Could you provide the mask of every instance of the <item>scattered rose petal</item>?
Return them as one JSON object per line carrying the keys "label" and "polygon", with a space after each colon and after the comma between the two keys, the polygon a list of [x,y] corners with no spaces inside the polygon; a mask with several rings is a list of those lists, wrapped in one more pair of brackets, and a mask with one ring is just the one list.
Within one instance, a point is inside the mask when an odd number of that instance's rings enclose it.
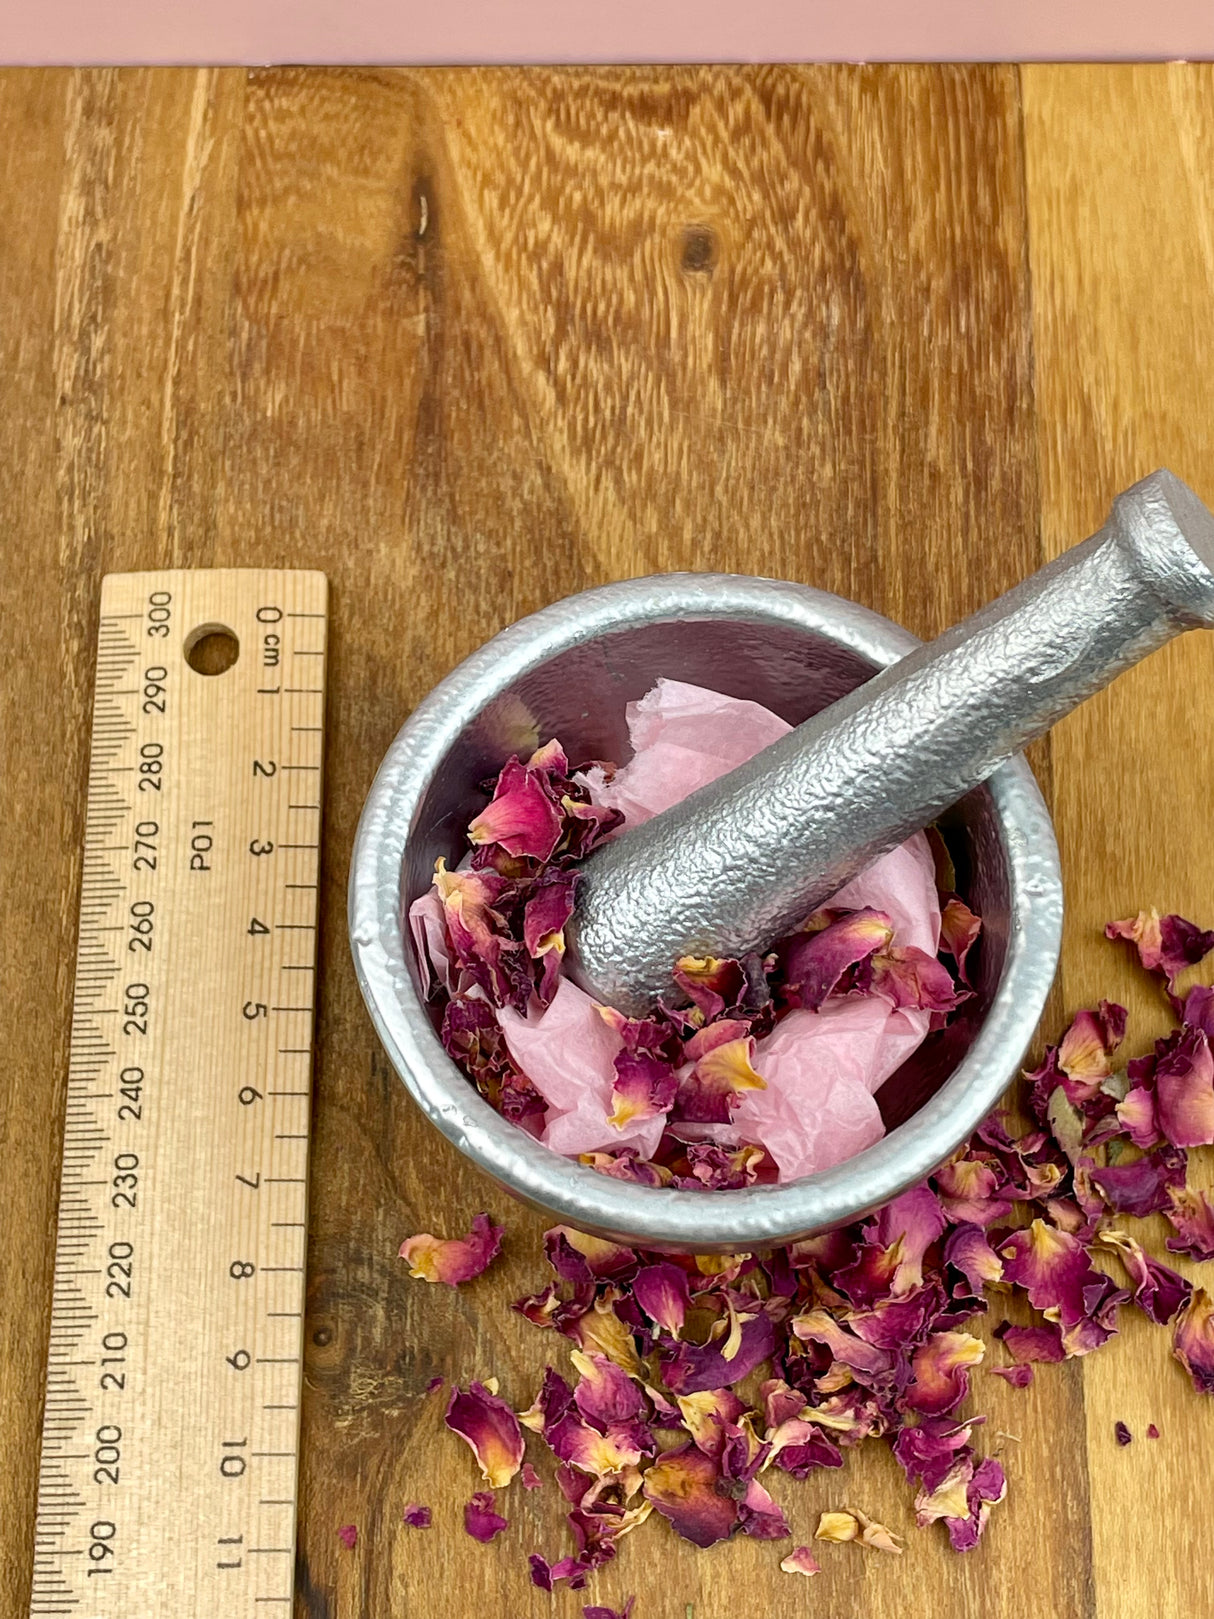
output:
{"label": "scattered rose petal", "polygon": [[419,1503],[415,1503],[406,1506],[403,1513],[403,1521],[405,1525],[415,1528],[431,1528],[432,1516],[431,1508]]}
{"label": "scattered rose petal", "polygon": [[1202,1393],[1214,1393],[1214,1301],[1204,1288],[1194,1288],[1190,1302],[1176,1323],[1173,1340],[1174,1353],[1191,1376],[1195,1388]]}
{"label": "scattered rose petal", "polygon": [[485,1481],[493,1488],[503,1487],[512,1479],[522,1463],[524,1451],[524,1440],[518,1419],[506,1402],[490,1392],[483,1383],[473,1382],[467,1392],[453,1387],[445,1418],[446,1425],[469,1445],[475,1455]]}
{"label": "scattered rose petal", "polygon": [[1166,1245],[1169,1250],[1200,1260],[1214,1260],[1214,1206],[1205,1192],[1198,1189],[1174,1185],[1168,1189],[1169,1205],[1163,1209],[1165,1217],[1177,1232],[1177,1237],[1167,1239]]}
{"label": "scattered rose petal", "polygon": [[599,1605],[584,1605],[582,1611],[583,1619],[631,1619],[635,1601],[635,1596],[629,1596],[622,1608],[618,1610]]}
{"label": "scattered rose petal", "polygon": [[1130,1444],[1133,1436],[1127,1425],[1123,1421],[1117,1420],[1114,1425],[1114,1430],[1116,1442],[1119,1447],[1124,1447]]}
{"label": "scattered rose petal", "polygon": [[1153,1321],[1159,1324],[1167,1323],[1188,1303],[1191,1293],[1191,1284],[1172,1268],[1146,1254],[1139,1243],[1126,1232],[1110,1227],[1101,1233],[1098,1240],[1104,1245],[1117,1251],[1133,1284],[1135,1301]]}
{"label": "scattered rose petal", "polygon": [[508,1521],[494,1510],[492,1491],[476,1492],[466,1504],[464,1510],[465,1530],[471,1537],[483,1543],[488,1543],[508,1527]]}
{"label": "scattered rose petal", "polygon": [[826,1511],[821,1514],[815,1534],[816,1539],[832,1542],[847,1542],[857,1539],[860,1533],[860,1525],[856,1517],[850,1512],[838,1511]]}
{"label": "scattered rose petal", "polygon": [[686,1273],[674,1264],[662,1262],[638,1269],[632,1284],[633,1295],[646,1314],[660,1327],[677,1339],[680,1333],[690,1301],[690,1295]]}
{"label": "scattered rose petal", "polygon": [[398,1254],[408,1262],[411,1276],[431,1282],[442,1282],[455,1286],[480,1276],[500,1250],[504,1227],[494,1225],[485,1212],[474,1216],[469,1236],[458,1239],[445,1239],[422,1233],[406,1239],[401,1246]]}
{"label": "scattered rose petal", "polygon": [[1160,1431],[1154,1422],[1147,1426],[1146,1436],[1151,1439],[1157,1439],[1160,1435]]}
{"label": "scattered rose petal", "polygon": [[515,757],[501,770],[492,803],[468,825],[468,838],[475,845],[496,843],[512,855],[547,861],[553,852],[562,832],[562,818],[558,808],[545,789],[541,773],[524,766]]}
{"label": "scattered rose petal", "polygon": [[1172,1051],[1158,1061],[1155,1073],[1155,1102],[1160,1132],[1176,1147],[1188,1147],[1214,1143],[1214,1059],[1207,1037],[1201,1030],[1193,1029],[1187,1031]]}
{"label": "scattered rose petal", "polygon": [[522,1466],[520,1477],[524,1488],[532,1490],[542,1487],[543,1480],[530,1462],[525,1461]]}
{"label": "scattered rose petal", "polygon": [[357,1526],[351,1524],[340,1527],[338,1531],[338,1538],[348,1550],[353,1550],[357,1544],[358,1534]]}
{"label": "scattered rose petal", "polygon": [[988,1369],[990,1375],[1000,1377],[1013,1387],[1022,1388],[1029,1386],[1034,1381],[1034,1373],[1031,1364],[1017,1364],[1007,1367],[993,1367]]}
{"label": "scattered rose petal", "polygon": [[820,1566],[813,1556],[809,1546],[800,1546],[780,1560],[780,1569],[787,1573],[794,1573],[811,1576],[821,1572]]}
{"label": "scattered rose petal", "polygon": [[913,1378],[904,1398],[908,1406],[927,1415],[942,1415],[954,1410],[968,1392],[968,1369],[982,1362],[986,1349],[981,1341],[968,1333],[944,1332],[935,1335],[915,1351],[912,1360]]}
{"label": "scattered rose petal", "polygon": [[716,1489],[721,1476],[717,1461],[691,1444],[663,1453],[645,1473],[643,1489],[646,1499],[668,1520],[679,1535],[705,1548],[729,1536],[737,1523],[738,1513],[737,1503]]}
{"label": "scattered rose petal", "polygon": [[435,1375],[426,1383],[425,1393],[429,1394],[436,1391],[444,1386],[445,1380],[441,1375]]}

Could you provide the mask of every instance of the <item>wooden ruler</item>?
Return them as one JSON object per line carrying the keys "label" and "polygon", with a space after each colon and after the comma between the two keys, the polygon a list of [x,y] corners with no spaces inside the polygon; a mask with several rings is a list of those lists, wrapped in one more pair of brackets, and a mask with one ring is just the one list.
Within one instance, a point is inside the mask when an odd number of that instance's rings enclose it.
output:
{"label": "wooden ruler", "polygon": [[101,1619],[227,1619],[292,1611],[320,829],[327,585],[320,573],[226,569],[116,575],[103,581],[65,1134],[31,1613]]}

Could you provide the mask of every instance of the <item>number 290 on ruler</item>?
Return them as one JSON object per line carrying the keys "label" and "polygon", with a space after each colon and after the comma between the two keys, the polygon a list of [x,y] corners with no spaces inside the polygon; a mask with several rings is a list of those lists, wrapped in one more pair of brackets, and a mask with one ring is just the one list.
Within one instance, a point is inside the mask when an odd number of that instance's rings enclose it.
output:
{"label": "number 290 on ruler", "polygon": [[323,575],[304,571],[187,570],[108,576],[102,586],[65,1133],[30,1614],[101,1619],[232,1619],[292,1611],[324,720],[327,589]]}

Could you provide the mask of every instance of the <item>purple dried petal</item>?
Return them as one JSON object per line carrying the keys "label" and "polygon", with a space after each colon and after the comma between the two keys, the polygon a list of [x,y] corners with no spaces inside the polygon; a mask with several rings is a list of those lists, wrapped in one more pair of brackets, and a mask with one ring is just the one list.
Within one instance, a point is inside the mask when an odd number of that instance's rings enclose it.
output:
{"label": "purple dried petal", "polygon": [[540,1589],[550,1593],[553,1591],[553,1569],[549,1561],[540,1554],[533,1553],[529,1555],[530,1575],[532,1584]]}
{"label": "purple dried petal", "polygon": [[852,913],[816,932],[793,935],[786,957],[784,994],[790,1006],[817,1010],[833,991],[848,970],[890,944],[894,933],[891,919],[886,913],[866,908]]}
{"label": "purple dried petal", "polygon": [[957,990],[950,973],[940,960],[913,946],[891,948],[868,959],[857,975],[857,987],[890,998],[896,1008],[949,1012],[970,996],[968,990]]}
{"label": "purple dried petal", "polygon": [[621,1131],[635,1124],[666,1113],[670,1108],[679,1089],[679,1079],[669,1063],[645,1051],[632,1052],[622,1048],[613,1059],[617,1077],[613,1083],[613,1110],[607,1121]]}
{"label": "purple dried petal", "polygon": [[485,1480],[492,1488],[500,1488],[510,1482],[521,1465],[524,1452],[524,1439],[518,1420],[506,1402],[491,1393],[483,1384],[474,1381],[467,1392],[453,1387],[445,1418],[446,1425],[472,1448]]}
{"label": "purple dried petal", "polygon": [[942,1415],[951,1411],[964,1399],[968,1391],[968,1369],[982,1361],[985,1351],[982,1341],[968,1333],[943,1332],[935,1335],[916,1350],[912,1358],[913,1378],[903,1397],[907,1406],[926,1415]]}
{"label": "purple dried petal", "polygon": [[1104,930],[1109,939],[1125,939],[1136,946],[1141,963],[1148,971],[1163,971],[1171,990],[1175,978],[1185,967],[1197,964],[1214,948],[1214,933],[1201,930],[1194,924],[1173,913],[1162,917],[1153,908],[1139,912],[1136,917],[1110,922]]}
{"label": "purple dried petal", "polygon": [[1189,1373],[1198,1392],[1214,1394],[1214,1301],[1204,1288],[1194,1288],[1190,1302],[1176,1324],[1173,1340],[1173,1352]]}
{"label": "purple dried petal", "polygon": [[1180,1185],[1169,1188],[1169,1204],[1162,1212],[1179,1235],[1167,1239],[1166,1245],[1169,1250],[1199,1260],[1214,1260],[1214,1207],[1205,1191]]}
{"label": "purple dried petal", "polygon": [[745,1493],[738,1505],[738,1521],[742,1533],[752,1538],[763,1540],[774,1540],[787,1538],[792,1534],[782,1510],[762,1484],[753,1478],[747,1484]]}
{"label": "purple dried petal", "polygon": [[716,1489],[721,1476],[717,1461],[689,1443],[679,1449],[663,1453],[645,1474],[643,1489],[645,1497],[668,1520],[679,1535],[703,1548],[726,1538],[733,1532],[738,1520],[738,1503]]}
{"label": "purple dried petal", "polygon": [[988,1369],[989,1374],[999,1377],[1015,1388],[1023,1388],[1031,1384],[1035,1378],[1032,1366],[1028,1364],[1015,1364],[1007,1367],[993,1367]]}
{"label": "purple dried petal", "polygon": [[543,1480],[530,1462],[524,1461],[520,1476],[524,1489],[533,1490],[542,1487]]}
{"label": "purple dried petal", "polygon": [[498,844],[510,855],[545,861],[553,854],[563,829],[562,817],[547,790],[542,773],[528,769],[515,757],[508,761],[500,773],[491,804],[468,824],[467,837],[473,845]]}
{"label": "purple dried petal", "polygon": [[494,1225],[486,1213],[478,1213],[474,1218],[469,1236],[458,1239],[443,1239],[426,1232],[405,1239],[400,1248],[399,1256],[408,1262],[411,1276],[431,1282],[442,1282],[455,1286],[475,1278],[483,1272],[500,1250],[504,1227]]}
{"label": "purple dried petal", "polygon": [[1000,1246],[999,1253],[1004,1262],[1005,1279],[1026,1289],[1031,1303],[1040,1309],[1059,1308],[1063,1326],[1077,1322],[1090,1313],[1084,1298],[1084,1289],[1106,1280],[1091,1264],[1085,1247],[1073,1236],[1035,1219],[1029,1228],[1012,1232]]}
{"label": "purple dried petal", "polygon": [[910,1482],[921,1481],[927,1493],[934,1493],[955,1466],[957,1454],[967,1448],[972,1431],[972,1422],[957,1422],[945,1416],[921,1416],[902,1427],[892,1443],[893,1452]]}
{"label": "purple dried petal", "polygon": [[1120,1163],[1091,1171],[1091,1178],[1108,1204],[1118,1212],[1140,1217],[1167,1209],[1172,1189],[1185,1183],[1185,1162],[1183,1150],[1165,1147],[1128,1164]]}
{"label": "purple dried petal", "polygon": [[812,1471],[821,1467],[837,1468],[843,1466],[843,1457],[837,1445],[814,1422],[793,1417],[768,1430],[767,1439],[770,1459],[782,1470],[797,1478],[804,1478]]}
{"label": "purple dried petal", "polygon": [[991,1508],[1003,1500],[1006,1494],[1006,1480],[1002,1466],[996,1458],[988,1457],[983,1460],[975,1470],[967,1491],[969,1515],[966,1519],[945,1519],[951,1545],[958,1552],[970,1550],[976,1546],[986,1526]]}
{"label": "purple dried petal", "polygon": [[618,1610],[599,1605],[584,1605],[582,1611],[583,1619],[631,1619],[636,1596],[629,1595],[622,1609]]}
{"label": "purple dried petal", "polygon": [[1199,1028],[1210,1038],[1214,1038],[1214,988],[1203,985],[1196,985],[1189,990],[1183,1003],[1182,1022],[1189,1026]]}
{"label": "purple dried petal", "polygon": [[471,1537],[483,1543],[488,1543],[508,1527],[508,1520],[493,1510],[493,1496],[490,1490],[476,1493],[466,1504],[464,1510],[465,1530]]}
{"label": "purple dried petal", "polygon": [[544,1232],[544,1245],[548,1261],[558,1276],[573,1283],[589,1283],[626,1274],[636,1265],[636,1255],[632,1249],[588,1234],[571,1227],[558,1225]]}
{"label": "purple dried petal", "polygon": [[985,1231],[980,1227],[967,1222],[956,1226],[949,1234],[944,1247],[943,1258],[946,1265],[951,1265],[964,1276],[974,1296],[981,1297],[984,1286],[1000,1281],[1004,1273],[1003,1263],[990,1244]]}
{"label": "purple dried petal", "polygon": [[799,1340],[823,1344],[828,1348],[833,1358],[854,1371],[872,1374],[890,1371],[893,1363],[890,1353],[872,1345],[850,1332],[825,1309],[818,1308],[793,1318],[790,1324],[792,1331]]}
{"label": "purple dried petal", "polygon": [[639,1269],[632,1283],[633,1295],[647,1315],[674,1338],[679,1336],[690,1301],[690,1295],[686,1273],[674,1264],[662,1262]]}
{"label": "purple dried petal", "polygon": [[774,1328],[770,1316],[764,1312],[742,1323],[739,1348],[733,1359],[727,1359],[717,1344],[694,1345],[682,1342],[671,1352],[660,1357],[664,1383],[675,1395],[684,1395],[740,1382],[773,1354],[775,1346]]}
{"label": "purple dried petal", "polygon": [[556,1456],[579,1470],[595,1477],[614,1475],[638,1464],[642,1456],[652,1452],[653,1442],[646,1425],[635,1421],[613,1424],[602,1432],[572,1414],[567,1415],[545,1431],[544,1437]]}
{"label": "purple dried petal", "polygon": [[356,1526],[351,1524],[340,1527],[338,1531],[338,1537],[342,1544],[349,1550],[355,1549],[358,1537],[358,1531]]}
{"label": "purple dried petal", "polygon": [[1133,1436],[1127,1425],[1123,1421],[1117,1420],[1114,1425],[1114,1430],[1116,1442],[1121,1448],[1130,1444]]}
{"label": "purple dried petal", "polygon": [[1187,1304],[1191,1295],[1191,1284],[1172,1268],[1146,1254],[1140,1244],[1126,1232],[1116,1229],[1107,1229],[1098,1240],[1117,1251],[1134,1287],[1134,1300],[1152,1320],[1159,1324],[1167,1323]]}
{"label": "purple dried petal", "polygon": [[576,1350],[572,1354],[573,1363],[581,1376],[572,1397],[583,1417],[604,1429],[616,1424],[626,1423],[642,1415],[644,1408],[644,1397],[639,1387],[617,1364],[601,1354],[586,1354]]}
{"label": "purple dried petal", "polygon": [[1160,1437],[1160,1431],[1155,1423],[1150,1423],[1146,1430],[1146,1436],[1151,1439],[1156,1439]]}
{"label": "purple dried petal", "polygon": [[1004,1179],[994,1165],[983,1159],[963,1155],[946,1164],[933,1178],[947,1219],[956,1222],[966,1222],[985,1227],[1003,1218],[1010,1212],[1011,1205],[1006,1199],[996,1195]]}
{"label": "purple dried petal", "polygon": [[431,1527],[432,1519],[432,1513],[430,1507],[417,1503],[405,1506],[402,1523],[410,1527],[423,1529]]}
{"label": "purple dried petal", "polygon": [[1171,1052],[1159,1061],[1156,1068],[1156,1105],[1159,1127],[1165,1137],[1178,1148],[1214,1143],[1214,1059],[1206,1036],[1201,1030],[1189,1029]]}
{"label": "purple dried petal", "polygon": [[890,1290],[897,1295],[904,1294],[921,1285],[923,1260],[931,1244],[942,1234],[948,1223],[937,1196],[925,1183],[908,1190],[884,1206],[877,1215],[876,1234],[878,1241],[887,1247],[899,1245],[899,1255]]}

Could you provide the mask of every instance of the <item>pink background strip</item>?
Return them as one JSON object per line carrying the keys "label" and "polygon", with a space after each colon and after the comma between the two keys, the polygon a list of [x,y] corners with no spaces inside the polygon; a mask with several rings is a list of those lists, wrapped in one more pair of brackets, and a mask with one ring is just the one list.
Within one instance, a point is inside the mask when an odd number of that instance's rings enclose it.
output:
{"label": "pink background strip", "polygon": [[365,62],[370,63],[793,61],[804,60],[1165,59],[1214,57],[1214,0],[887,0],[47,0],[0,0],[0,62],[12,64]]}

